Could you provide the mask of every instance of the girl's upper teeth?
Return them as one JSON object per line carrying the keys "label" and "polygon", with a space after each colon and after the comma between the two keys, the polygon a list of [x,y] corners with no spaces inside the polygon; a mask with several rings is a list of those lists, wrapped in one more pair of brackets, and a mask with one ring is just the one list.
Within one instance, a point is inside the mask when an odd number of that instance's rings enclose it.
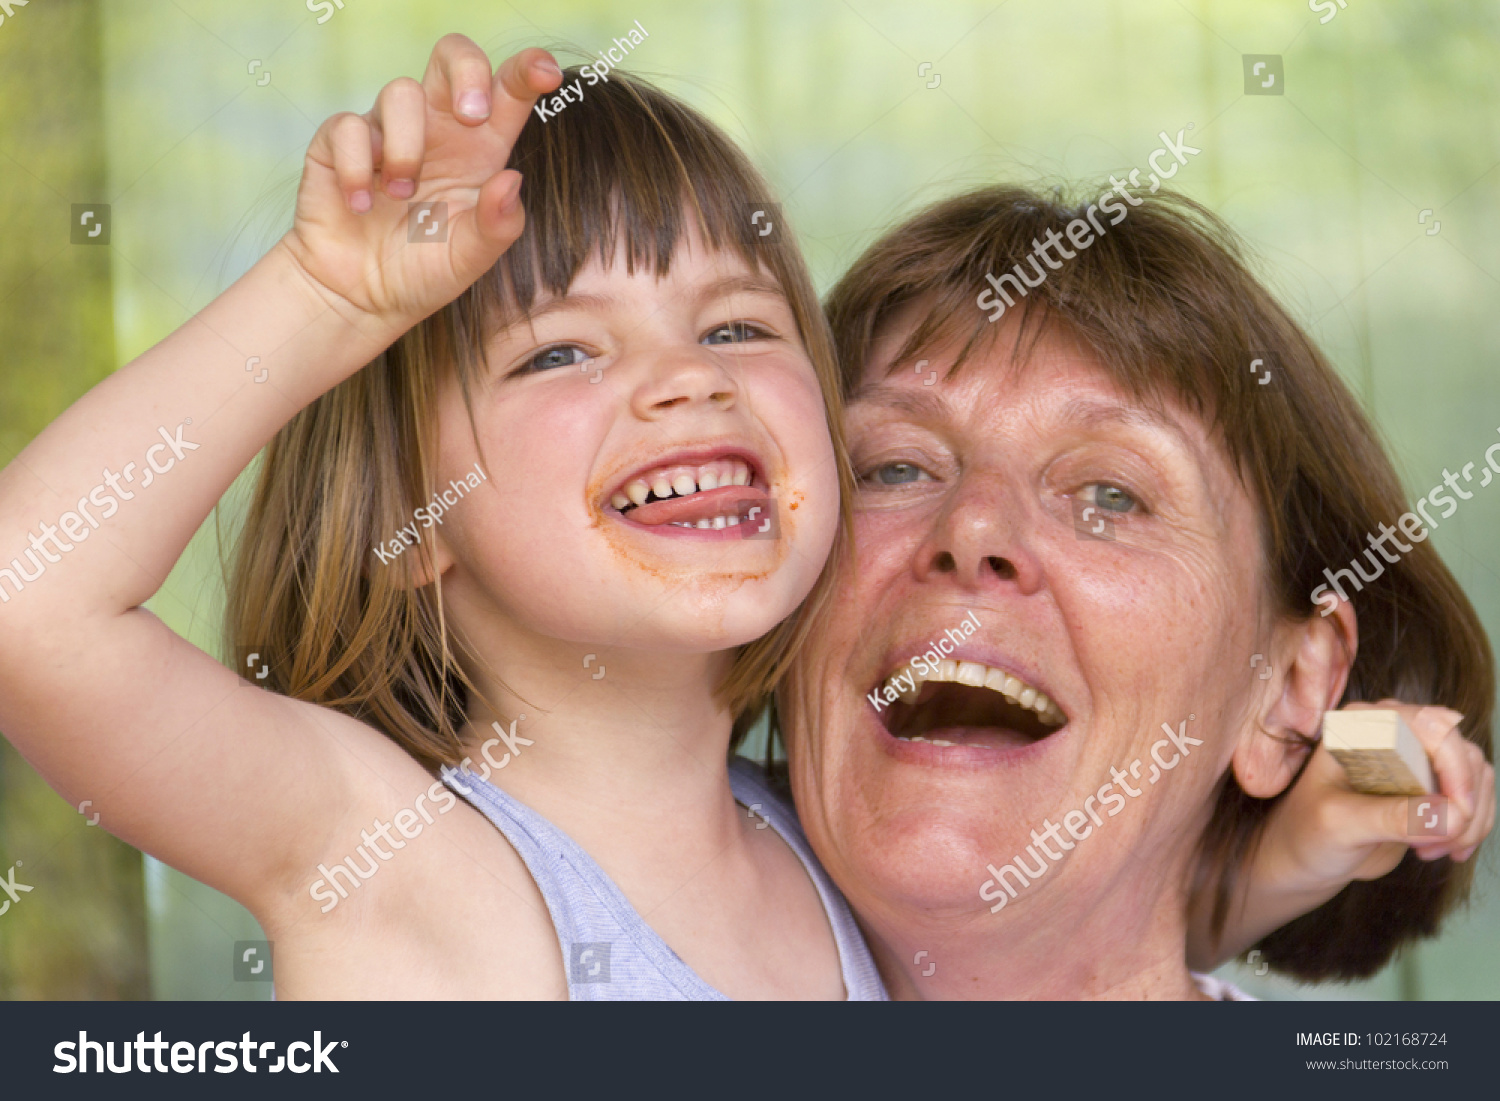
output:
{"label": "girl's upper teeth", "polygon": [[915,665],[907,666],[907,675],[915,679],[913,689],[899,693],[901,700],[908,704],[915,704],[923,684],[929,681],[953,682],[972,687],[983,687],[998,692],[1020,707],[1035,711],[1040,720],[1051,725],[1062,725],[1067,718],[1046,695],[1013,675],[976,662],[941,659],[936,668],[924,673]]}
{"label": "girl's upper teeth", "polygon": [[745,486],[751,483],[752,475],[748,464],[738,460],[718,460],[710,463],[693,466],[675,466],[662,468],[637,477],[612,494],[610,502],[614,508],[623,511],[635,506],[646,504],[653,495],[658,499],[686,496],[699,492],[731,486]]}

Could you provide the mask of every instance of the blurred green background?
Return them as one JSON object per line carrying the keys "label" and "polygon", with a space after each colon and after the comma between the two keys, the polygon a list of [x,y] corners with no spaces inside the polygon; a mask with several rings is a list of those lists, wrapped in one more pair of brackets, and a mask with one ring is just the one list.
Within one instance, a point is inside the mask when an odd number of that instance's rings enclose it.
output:
{"label": "blurred green background", "polygon": [[[497,59],[528,44],[554,46],[565,61],[590,56],[639,21],[650,36],[625,66],[698,106],[740,141],[777,189],[823,289],[881,229],[915,208],[961,187],[999,180],[1049,184],[1141,167],[1164,129],[1202,149],[1172,182],[1225,216],[1248,240],[1264,276],[1329,352],[1378,421],[1414,495],[1485,452],[1499,427],[1500,247],[1493,212],[1500,198],[1500,3],[1463,0],[1311,6],[1306,0],[1015,0],[911,4],[894,0],[709,0],[699,4],[550,0],[546,5],[472,0],[31,0],[0,24],[0,465],[88,387],[178,327],[235,278],[287,228],[303,153],[317,122],[339,109],[367,110],[382,84],[402,73],[420,78],[433,42],[449,30],[469,34]],[[0,866],[36,888],[0,919],[0,998],[266,998],[270,986],[231,980],[232,942],[259,937],[251,917],[231,901],[115,841],[45,787],[9,745],[0,745]],[[1301,998],[1493,998],[1500,994],[1500,903],[1492,842],[1473,908],[1369,984],[1294,988],[1234,968],[1225,972],[1261,996]],[[1440,526],[1434,541],[1500,641],[1500,489],[1489,489]],[[220,594],[218,548],[211,520],[151,604],[157,615],[198,644],[214,650]],[[69,244],[72,203],[111,205],[108,246]],[[1244,54],[1278,54],[1284,68],[1272,94],[1247,94]]]}

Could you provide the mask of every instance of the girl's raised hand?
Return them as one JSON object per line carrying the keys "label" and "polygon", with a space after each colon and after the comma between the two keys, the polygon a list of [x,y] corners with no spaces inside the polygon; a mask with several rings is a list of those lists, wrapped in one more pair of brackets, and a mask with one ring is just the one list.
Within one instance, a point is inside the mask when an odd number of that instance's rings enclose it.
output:
{"label": "girl's raised hand", "polygon": [[1463,716],[1445,707],[1412,705],[1391,699],[1374,704],[1351,703],[1344,710],[1392,709],[1398,711],[1426,750],[1446,806],[1437,821],[1415,823],[1411,797],[1364,795],[1354,791],[1341,767],[1321,745],[1269,824],[1265,845],[1269,855],[1278,851],[1290,870],[1312,882],[1321,879],[1340,888],[1350,879],[1375,879],[1394,869],[1410,846],[1423,861],[1446,856],[1461,862],[1468,859],[1495,824],[1495,774],[1479,747],[1463,738],[1458,727]]}
{"label": "girl's raised hand", "polygon": [[1271,814],[1249,869],[1241,905],[1232,907],[1223,936],[1215,939],[1209,928],[1210,905],[1195,899],[1189,935],[1189,963],[1197,969],[1210,968],[1253,945],[1268,933],[1335,896],[1352,881],[1376,879],[1395,869],[1410,847],[1424,861],[1446,856],[1458,862],[1469,860],[1495,824],[1495,772],[1478,747],[1460,736],[1461,715],[1447,708],[1415,705],[1387,699],[1375,704],[1351,703],[1344,710],[1377,708],[1397,710],[1423,744],[1446,804],[1443,816],[1429,830],[1430,816],[1421,818],[1422,830],[1412,829],[1420,798],[1356,793],[1339,763],[1320,744],[1293,786]]}
{"label": "girl's raised hand", "polygon": [[[421,83],[403,76],[385,85],[369,113],[338,113],[320,125],[306,154],[293,227],[282,242],[319,294],[356,324],[370,317],[398,335],[449,302],[482,275],[519,236],[524,226],[519,173],[504,169],[512,147],[538,96],[557,89],[562,73],[549,52],[530,48],[511,57],[492,73],[488,56],[468,37],[450,33],[436,44]],[[431,216],[416,224],[410,202],[446,203],[446,240],[410,239],[409,221],[424,238],[437,219]]]}

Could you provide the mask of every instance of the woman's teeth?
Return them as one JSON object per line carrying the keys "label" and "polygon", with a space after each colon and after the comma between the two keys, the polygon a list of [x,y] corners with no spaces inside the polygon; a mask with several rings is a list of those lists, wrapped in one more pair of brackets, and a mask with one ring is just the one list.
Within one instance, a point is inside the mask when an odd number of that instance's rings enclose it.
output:
{"label": "woman's teeth", "polygon": [[[953,682],[972,687],[983,687],[1000,693],[1009,701],[1025,709],[1035,711],[1040,721],[1049,725],[1060,726],[1066,722],[1066,717],[1046,695],[1013,675],[977,662],[942,659],[935,670],[929,665],[925,674],[914,665],[908,667],[910,677],[915,678],[912,690],[899,694],[902,702],[915,705],[923,685],[927,681]],[[918,737],[909,740],[929,740]]]}
{"label": "woman's teeth", "polygon": [[[660,500],[731,486],[746,486],[752,483],[752,475],[748,464],[733,460],[723,460],[697,466],[676,466],[659,469],[633,479],[611,496],[611,506],[622,511],[647,503],[654,498]],[[677,526],[702,528],[730,526],[739,522],[738,518],[726,516]]]}

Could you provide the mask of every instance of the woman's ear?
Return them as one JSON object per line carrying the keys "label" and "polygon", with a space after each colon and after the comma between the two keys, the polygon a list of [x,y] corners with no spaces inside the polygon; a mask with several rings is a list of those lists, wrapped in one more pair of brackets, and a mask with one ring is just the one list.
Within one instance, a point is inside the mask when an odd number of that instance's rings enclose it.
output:
{"label": "woman's ear", "polygon": [[1236,780],[1246,793],[1257,798],[1271,798],[1285,789],[1299,770],[1308,751],[1305,740],[1316,739],[1323,714],[1336,707],[1344,692],[1357,651],[1357,618],[1349,601],[1340,601],[1333,614],[1313,616],[1303,622],[1285,622],[1276,629],[1273,652],[1281,656],[1285,666],[1273,670],[1270,693],[1258,702],[1255,720],[1234,750],[1232,765]]}

